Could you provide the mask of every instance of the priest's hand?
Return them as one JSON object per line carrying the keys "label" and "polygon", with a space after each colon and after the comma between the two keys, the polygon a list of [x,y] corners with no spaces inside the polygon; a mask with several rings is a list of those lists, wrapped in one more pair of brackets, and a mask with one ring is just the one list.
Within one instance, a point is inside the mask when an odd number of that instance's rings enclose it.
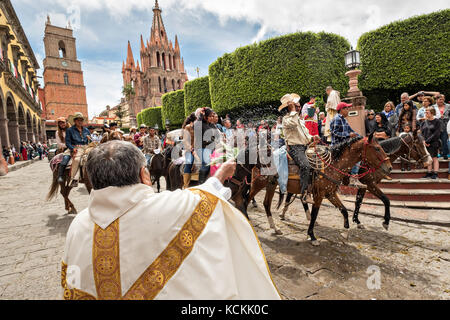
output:
{"label": "priest's hand", "polygon": [[221,165],[219,169],[217,171],[214,176],[215,177],[223,184],[227,178],[231,177],[233,176],[236,169],[236,161],[235,159],[231,159]]}

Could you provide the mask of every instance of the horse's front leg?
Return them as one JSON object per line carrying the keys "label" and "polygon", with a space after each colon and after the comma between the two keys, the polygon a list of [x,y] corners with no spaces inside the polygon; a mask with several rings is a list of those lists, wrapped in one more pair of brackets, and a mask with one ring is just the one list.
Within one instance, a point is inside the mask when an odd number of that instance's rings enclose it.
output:
{"label": "horse's front leg", "polygon": [[160,177],[158,177],[156,178],[157,186],[157,192],[160,193]]}
{"label": "horse's front leg", "polygon": [[359,220],[358,217],[360,209],[361,206],[367,189],[365,188],[359,188],[357,193],[356,198],[355,207],[353,217],[353,222],[356,223],[358,228],[360,229],[364,229],[364,227]]}
{"label": "horse's front leg", "polygon": [[388,231],[391,216],[390,215],[390,201],[386,195],[375,185],[368,185],[369,191],[374,195],[380,199],[383,203],[385,207],[385,213],[384,220],[383,224],[382,224],[386,231],[387,229]]}
{"label": "horse's front leg", "polygon": [[270,227],[274,230],[275,234],[280,235],[282,234],[282,231],[278,228],[274,222],[271,212],[271,205],[277,184],[271,183],[269,183],[266,188],[266,193],[264,201],[264,206],[265,210],[269,223]]}
{"label": "horse's front leg", "polygon": [[311,215],[311,220],[308,229],[307,233],[310,238],[311,243],[313,246],[317,246],[320,244],[319,242],[316,238],[314,234],[314,227],[318,214],[323,198],[319,196],[315,197],[314,198],[315,202],[312,208]]}
{"label": "horse's front leg", "polygon": [[287,195],[284,207],[281,214],[280,213],[280,218],[281,220],[285,220],[285,216],[290,204],[293,194],[291,193],[287,193]]}
{"label": "horse's front leg", "polygon": [[342,203],[338,196],[337,197],[337,192],[333,194],[327,197],[327,198],[335,207],[339,209],[344,218],[344,228],[347,230],[343,233],[341,233],[341,236],[347,240],[349,240],[350,233],[350,229],[348,215],[348,211]]}

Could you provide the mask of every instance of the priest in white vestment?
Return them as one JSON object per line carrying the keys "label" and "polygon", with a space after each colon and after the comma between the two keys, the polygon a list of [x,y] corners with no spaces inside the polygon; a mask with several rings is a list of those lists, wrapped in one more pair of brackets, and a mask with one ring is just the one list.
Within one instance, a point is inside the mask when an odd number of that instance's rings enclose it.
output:
{"label": "priest in white vestment", "polygon": [[332,88],[331,86],[330,86],[326,88],[326,92],[328,96],[328,98],[327,103],[325,107],[327,115],[326,119],[324,136],[325,136],[328,142],[331,143],[331,137],[330,126],[331,122],[337,114],[337,110],[336,109],[338,104],[341,102],[340,97],[340,93]]}
{"label": "priest in white vestment", "polygon": [[236,299],[280,299],[256,234],[242,213],[232,206],[227,200],[231,195],[230,189],[222,187],[224,180],[233,174],[236,166],[234,161],[225,162],[214,176],[198,187],[171,192],[155,193],[152,188],[145,158],[140,150],[130,143],[122,141],[111,141],[97,147],[90,152],[87,164],[88,175],[94,188],[90,196],[88,207],[76,216],[68,231],[62,267],[62,283],[65,299],[181,299],[185,300],[209,299],[213,300]]}

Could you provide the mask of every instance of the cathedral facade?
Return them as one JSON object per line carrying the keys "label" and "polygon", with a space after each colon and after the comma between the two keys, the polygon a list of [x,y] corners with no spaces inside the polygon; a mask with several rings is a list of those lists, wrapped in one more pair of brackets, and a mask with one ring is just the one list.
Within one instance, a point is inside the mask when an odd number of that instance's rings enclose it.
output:
{"label": "cathedral facade", "polygon": [[161,15],[162,10],[159,7],[157,0],[153,9],[153,20],[150,39],[145,43],[141,34],[140,60],[135,61],[131,47],[130,42],[128,42],[127,56],[126,62],[123,62],[122,72],[123,76],[123,86],[127,87],[131,86],[134,90],[134,94],[129,95],[128,98],[130,120],[133,126],[136,124],[136,115],[144,109],[151,107],[161,106],[162,102],[161,98],[163,94],[184,88],[184,84],[188,79],[184,66],[184,59],[181,57],[179,43],[176,35],[174,44],[168,39]]}

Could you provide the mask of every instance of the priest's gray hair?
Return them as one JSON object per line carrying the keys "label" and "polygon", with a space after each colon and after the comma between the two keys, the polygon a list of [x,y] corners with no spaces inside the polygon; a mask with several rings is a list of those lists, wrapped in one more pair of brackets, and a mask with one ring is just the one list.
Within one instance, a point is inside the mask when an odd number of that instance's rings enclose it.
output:
{"label": "priest's gray hair", "polygon": [[146,167],[146,159],[142,152],[134,145],[126,141],[114,140],[100,145],[91,150],[88,157],[86,167],[89,178],[94,190],[106,188],[111,186],[120,187],[138,184],[141,182],[140,175],[141,168]]}

